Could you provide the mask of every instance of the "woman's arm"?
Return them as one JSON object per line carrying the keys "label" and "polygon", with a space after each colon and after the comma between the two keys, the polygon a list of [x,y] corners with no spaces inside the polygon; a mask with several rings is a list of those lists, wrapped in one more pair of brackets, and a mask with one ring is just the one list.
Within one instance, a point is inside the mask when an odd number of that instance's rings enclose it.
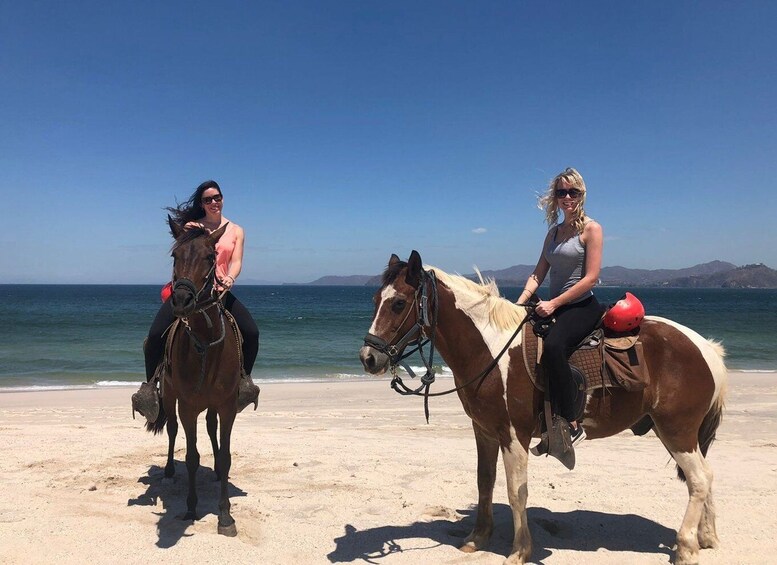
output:
{"label": "woman's arm", "polygon": [[225,280],[226,285],[229,289],[233,285],[236,279],[239,275],[242,269],[242,263],[244,247],[244,230],[240,227],[236,225],[236,236],[235,247],[233,251],[227,274],[226,273]]}
{"label": "woman's arm", "polygon": [[542,302],[538,305],[537,312],[542,316],[548,316],[561,306],[571,302],[591,290],[598,282],[601,266],[603,243],[603,232],[601,227],[596,221],[589,221],[584,228],[580,238],[586,249],[585,270],[585,276],[569,289],[554,299]]}
{"label": "woman's arm", "polygon": [[550,266],[544,255],[544,251],[547,246],[550,235],[550,231],[546,236],[540,257],[534,270],[527,280],[525,286],[516,303],[521,304],[526,300],[530,299],[533,294],[535,294],[541,285],[549,270]]}

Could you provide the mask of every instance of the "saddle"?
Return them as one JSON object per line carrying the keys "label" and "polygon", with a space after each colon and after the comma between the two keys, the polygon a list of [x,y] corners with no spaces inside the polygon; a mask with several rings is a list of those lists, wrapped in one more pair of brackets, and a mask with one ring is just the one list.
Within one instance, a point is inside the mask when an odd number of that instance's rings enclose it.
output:
{"label": "saddle", "polygon": [[[617,333],[599,326],[577,346],[569,361],[579,392],[586,393],[581,397],[600,389],[604,391],[610,388],[622,388],[628,391],[636,391],[644,389],[649,383],[650,379],[642,348],[642,344],[639,340],[639,327],[627,332]],[[532,331],[523,331],[522,348],[525,367],[535,387],[544,393],[545,389],[542,379],[538,378],[537,370],[542,354],[542,340]]]}

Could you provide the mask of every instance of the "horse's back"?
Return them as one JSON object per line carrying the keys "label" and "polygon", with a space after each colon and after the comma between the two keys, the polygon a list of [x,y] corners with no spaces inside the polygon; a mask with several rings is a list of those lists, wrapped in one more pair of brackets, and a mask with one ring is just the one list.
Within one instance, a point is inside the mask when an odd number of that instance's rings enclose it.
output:
{"label": "horse's back", "polygon": [[705,338],[693,330],[669,319],[653,316],[647,316],[642,323],[640,333],[651,378],[651,388],[655,394],[668,393],[679,391],[686,395],[692,391],[692,396],[709,399],[709,407],[722,399],[725,393],[727,380],[727,372],[724,362],[725,353],[721,344]]}

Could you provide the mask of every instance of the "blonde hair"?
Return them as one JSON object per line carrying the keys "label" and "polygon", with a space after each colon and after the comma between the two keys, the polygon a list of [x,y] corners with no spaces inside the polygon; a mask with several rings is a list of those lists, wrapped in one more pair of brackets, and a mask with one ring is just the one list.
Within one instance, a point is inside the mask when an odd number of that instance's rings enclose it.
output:
{"label": "blonde hair", "polygon": [[539,197],[537,206],[545,212],[546,223],[552,227],[558,223],[559,212],[557,199],[555,195],[555,191],[562,180],[566,181],[570,187],[579,189],[582,193],[573,212],[572,222],[571,223],[577,233],[582,233],[584,226],[589,220],[585,214],[584,205],[586,198],[586,187],[582,176],[575,168],[567,168],[551,180],[545,194]]}

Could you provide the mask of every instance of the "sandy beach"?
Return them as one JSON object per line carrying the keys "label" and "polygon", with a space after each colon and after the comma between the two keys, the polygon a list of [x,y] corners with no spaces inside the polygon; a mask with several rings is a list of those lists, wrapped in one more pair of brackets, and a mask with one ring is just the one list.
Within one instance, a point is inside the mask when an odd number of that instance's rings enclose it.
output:
{"label": "sandy beach", "polygon": [[[487,550],[467,556],[455,548],[471,527],[476,499],[476,452],[470,424],[455,395],[432,399],[430,425],[425,424],[420,400],[401,397],[389,389],[387,380],[359,382],[264,384],[258,411],[239,414],[233,435],[232,508],[239,536],[230,539],[216,534],[217,489],[203,415],[198,432],[202,467],[198,475],[200,521],[192,523],[178,519],[185,512],[186,483],[183,430],[176,447],[177,473],[174,479],[163,479],[167,436],[152,436],[130,414],[130,389],[0,393],[0,437],[3,448],[0,471],[4,494],[0,502],[0,563],[250,563],[501,564],[510,549],[512,525],[501,461],[495,491],[495,533]],[[591,563],[669,563],[676,532],[687,502],[686,486],[677,480],[667,453],[653,434],[640,438],[624,433],[606,440],[586,442],[578,449],[578,465],[572,473],[550,458],[530,459],[528,515],[534,543],[533,561],[549,565]],[[708,458],[713,468],[721,548],[701,551],[701,563],[730,565],[774,562],[777,549],[777,373],[731,373],[726,416]]]}

